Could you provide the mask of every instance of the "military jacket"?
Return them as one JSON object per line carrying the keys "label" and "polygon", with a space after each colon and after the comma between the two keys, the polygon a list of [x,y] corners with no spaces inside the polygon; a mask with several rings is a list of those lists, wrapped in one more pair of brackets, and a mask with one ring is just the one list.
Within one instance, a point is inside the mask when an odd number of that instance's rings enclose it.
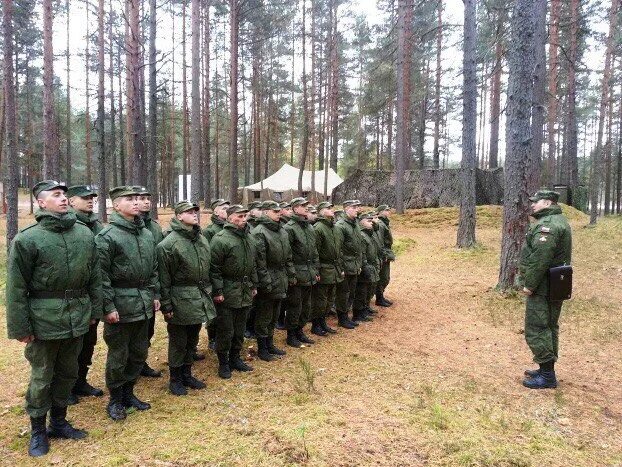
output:
{"label": "military jacket", "polygon": [[255,243],[257,258],[257,273],[260,289],[271,297],[281,299],[286,297],[288,285],[296,282],[296,272],[292,260],[292,252],[287,231],[278,223],[265,216],[261,216],[257,221],[257,225],[251,231],[251,235]]}
{"label": "military jacket", "polygon": [[141,214],[146,228],[150,231],[153,236],[154,241],[156,245],[162,241],[164,237],[162,229],[159,223],[155,220],[151,218],[151,214],[149,212]]}
{"label": "military jacket", "polygon": [[520,272],[525,287],[539,295],[548,295],[548,283],[547,272],[552,267],[570,264],[572,246],[571,229],[566,219],[562,214],[561,209],[557,204],[550,207],[543,209],[532,216],[536,219],[531,225],[526,235],[525,241],[521,251]]}
{"label": "military jacket", "polygon": [[202,233],[207,239],[210,243],[215,234],[216,234],[222,230],[225,224],[225,221],[215,215],[212,215],[211,220],[211,224],[202,230]]}
{"label": "military jacket", "polygon": [[362,234],[360,228],[356,219],[350,219],[345,217],[336,222],[336,226],[339,230],[342,240],[342,254],[345,274],[350,275],[358,275],[365,262],[365,257],[363,253],[364,248]]}
{"label": "military jacket", "polygon": [[161,308],[163,312],[173,312],[173,317],[168,321],[173,324],[182,325],[198,324],[211,321],[215,316],[215,310],[211,295],[211,285],[209,273],[211,256],[209,241],[202,235],[199,226],[190,228],[175,218],[171,221],[170,232],[166,237],[156,248],[158,262],[161,302]]}
{"label": "military jacket", "polygon": [[83,223],[91,230],[94,235],[97,235],[104,227],[97,214],[95,213],[85,213],[77,210],[73,210],[77,218],[77,220]]}
{"label": "military jacket", "polygon": [[[35,215],[37,223],[22,230],[14,239],[11,245],[7,266],[6,303],[7,332],[9,338],[20,338],[32,335],[41,340],[65,339],[82,335],[88,331],[91,319],[99,319],[102,314],[102,288],[99,261],[93,235],[87,226],[77,221],[74,213],[57,214],[44,210],[38,210]],[[64,293],[64,297],[46,298],[36,295],[47,292]]]}
{"label": "military jacket", "polygon": [[233,308],[240,308],[250,306],[253,300],[252,289],[256,288],[258,283],[256,268],[256,251],[248,229],[239,229],[233,224],[225,223],[224,228],[214,236],[210,244],[211,250],[210,275],[215,296],[224,295],[224,301],[221,305]]}
{"label": "military jacket", "polygon": [[363,229],[361,234],[363,242],[363,254],[365,258],[360,276],[359,277],[359,281],[364,282],[377,282],[379,279],[379,274],[381,262],[380,257],[380,248],[373,229]]}
{"label": "military jacket", "polygon": [[284,227],[288,234],[292,251],[292,257],[296,273],[297,285],[310,286],[316,283],[316,276],[319,275],[319,259],[316,244],[315,233],[312,226],[305,220],[294,214]]}
{"label": "military jacket", "polygon": [[342,259],[341,233],[335,226],[333,219],[323,217],[319,216],[314,226],[316,241],[316,245],[319,258],[320,284],[335,284],[343,281],[343,257]]}
{"label": "military jacket", "polygon": [[383,217],[379,217],[380,221],[378,224],[379,230],[379,235],[382,239],[383,243],[382,250],[383,248],[383,256],[386,261],[394,261],[396,257],[392,249],[393,242],[393,238],[392,233],[390,229],[390,219]]}
{"label": "military jacket", "polygon": [[137,216],[133,222],[126,219],[114,211],[110,218],[110,224],[103,229],[95,238],[100,260],[102,273],[104,313],[107,314],[115,310],[119,313],[120,322],[131,322],[151,318],[153,314],[153,300],[159,297],[158,272],[154,238],[150,231],[146,229],[143,220]]}

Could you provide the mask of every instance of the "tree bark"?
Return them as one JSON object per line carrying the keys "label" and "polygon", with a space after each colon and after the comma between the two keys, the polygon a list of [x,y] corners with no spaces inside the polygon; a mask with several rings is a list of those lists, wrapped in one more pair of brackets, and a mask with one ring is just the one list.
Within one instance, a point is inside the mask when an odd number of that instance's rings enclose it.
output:
{"label": "tree bark", "polygon": [[568,185],[572,192],[578,185],[578,129],[576,107],[576,70],[578,62],[579,16],[580,0],[571,0],[570,33],[570,41],[569,60],[567,61],[568,71],[568,80],[566,100],[565,137],[565,150],[562,154],[562,165],[560,169],[554,171],[560,173],[560,181]]}
{"label": "tree bark", "polygon": [[143,70],[142,50],[140,24],[140,0],[128,0],[129,17],[128,32],[129,37],[127,51],[129,55],[129,67],[128,72],[131,91],[128,91],[128,119],[131,123],[131,132],[130,137],[132,153],[131,162],[132,169],[130,174],[132,183],[137,185],[146,183],[145,143],[142,137],[144,126],[142,106],[143,100],[144,82],[142,78]]}
{"label": "tree bark", "polygon": [[[560,38],[559,35],[559,28],[561,9],[561,0],[551,0],[550,25],[549,29],[550,33],[549,48],[548,91],[547,134],[547,156],[543,181],[549,186],[553,186],[556,170],[555,165],[555,159],[556,143],[555,145],[558,98],[558,69],[559,65],[558,54]],[[574,67],[574,64],[569,65]]]}
{"label": "tree bark", "polygon": [[93,159],[92,148],[92,124],[90,112],[90,68],[91,64],[90,49],[90,25],[89,14],[90,8],[87,4],[86,13],[86,34],[85,57],[85,152],[86,156],[85,171],[86,184],[93,184],[92,173],[92,163]]}
{"label": "tree bark", "polygon": [[302,76],[303,98],[303,130],[301,154],[299,164],[298,187],[299,196],[303,196],[303,185],[302,187],[303,174],[307,160],[309,147],[309,110],[308,83],[306,67],[306,44],[307,40],[306,35],[306,0],[302,0],[302,30],[301,34],[302,46]]}
{"label": "tree bark", "polygon": [[433,155],[433,168],[438,170],[440,163],[440,137],[441,109],[440,101],[442,68],[441,56],[442,48],[442,37],[443,25],[442,16],[443,2],[442,0],[438,0],[437,15],[437,26],[436,49],[436,65],[435,88],[434,117],[434,132]]}
{"label": "tree bark", "polygon": [[547,0],[534,0],[534,25],[535,66],[533,74],[533,88],[532,135],[533,140],[532,145],[532,152],[531,159],[528,166],[528,184],[527,188],[529,193],[534,193],[540,187],[540,180],[542,152],[542,147],[544,139],[545,106],[546,104],[546,24]]}
{"label": "tree bark", "polygon": [[43,0],[43,58],[44,62],[43,79],[43,123],[44,127],[43,148],[44,151],[43,178],[59,180],[60,176],[60,161],[59,157],[60,151],[58,137],[54,98],[53,43],[53,17],[52,0]]}
{"label": "tree bark", "polygon": [[105,119],[104,100],[105,99],[104,88],[105,71],[104,38],[105,33],[104,26],[104,17],[105,13],[104,4],[104,0],[98,0],[98,64],[97,62],[98,74],[97,109],[97,119],[96,123],[99,170],[99,184],[98,188],[99,208],[99,215],[103,222],[107,222],[106,199],[108,194],[107,179],[107,162],[106,158],[104,124]]}
{"label": "tree bark", "polygon": [[70,77],[70,6],[70,0],[66,0],[65,5],[67,18],[66,31],[66,108],[66,147],[65,168],[66,182],[69,187],[72,183],[72,134],[72,115],[71,100]]}
{"label": "tree bark", "polygon": [[201,66],[200,53],[200,0],[192,0],[191,6],[192,38],[192,76],[191,99],[191,158],[190,162],[191,182],[191,194],[190,198],[191,202],[198,204],[201,198],[202,187],[199,182],[199,175],[201,172],[201,126],[200,103],[201,98],[200,91],[200,70]]}
{"label": "tree bark", "polygon": [[502,9],[497,11],[495,34],[495,60],[491,88],[490,147],[488,157],[488,168],[493,169],[498,167],[498,154],[499,140],[500,118],[501,111],[500,107],[501,89],[501,79],[503,64],[503,32],[505,21],[505,15]]}
{"label": "tree bark", "polygon": [[188,156],[189,134],[189,125],[187,95],[187,72],[186,43],[187,37],[186,30],[187,8],[187,0],[182,0],[182,86],[182,175],[182,199],[187,200],[190,194],[188,187]]}
{"label": "tree bark", "polygon": [[204,4],[205,8],[204,33],[205,76],[205,83],[203,95],[204,103],[204,122],[203,133],[204,145],[203,160],[204,164],[203,168],[204,194],[203,198],[206,207],[211,204],[211,194],[212,190],[211,181],[211,142],[210,133],[211,117],[210,108],[211,104],[210,83],[210,64],[211,60],[210,51],[211,32],[210,17],[211,0],[207,0]]}
{"label": "tree bark", "polygon": [[156,45],[157,23],[157,7],[156,0],[149,0],[149,62],[148,66],[149,80],[149,126],[147,160],[147,187],[151,195],[151,214],[154,219],[158,219],[159,192],[157,180],[157,129],[158,124],[157,119],[157,83],[156,66],[157,54]]}
{"label": "tree bark", "polygon": [[230,173],[229,198],[232,203],[236,203],[238,199],[238,186],[239,182],[238,167],[238,66],[239,19],[239,0],[229,0],[230,30],[230,127],[229,142],[230,158],[229,162]]}
{"label": "tree bark", "polygon": [[476,194],[475,190],[477,161],[476,148],[477,100],[477,73],[476,52],[477,40],[476,17],[476,0],[464,0],[463,73],[463,109],[461,182],[462,182],[459,223],[457,235],[457,247],[462,248],[469,248],[475,245],[476,241],[475,235],[476,219]]}

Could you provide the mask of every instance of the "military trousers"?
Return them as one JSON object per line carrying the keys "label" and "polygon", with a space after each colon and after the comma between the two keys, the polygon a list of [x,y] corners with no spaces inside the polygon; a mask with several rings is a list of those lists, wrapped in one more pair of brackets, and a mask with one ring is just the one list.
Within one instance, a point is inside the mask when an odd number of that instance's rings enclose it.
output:
{"label": "military trousers", "polygon": [[157,314],[154,310],[153,316],[149,319],[148,336],[149,346],[151,345],[151,341],[155,333],[155,328],[156,314]]}
{"label": "military trousers", "polygon": [[255,332],[258,337],[269,337],[273,336],[276,324],[280,313],[282,300],[283,299],[273,298],[266,294],[259,292],[255,299],[254,309],[255,307],[254,328]]}
{"label": "military trousers", "polygon": [[304,327],[310,319],[311,307],[311,300],[312,286],[293,285],[289,287],[287,299],[287,313],[285,319],[286,330],[293,330]]}
{"label": "military trousers", "polygon": [[78,379],[85,379],[89,370],[89,368],[92,364],[92,359],[97,341],[97,331],[99,320],[97,320],[94,324],[90,324],[88,332],[83,337],[83,342],[82,349],[78,357],[78,364],[79,368],[78,373]]}
{"label": "military trousers", "polygon": [[108,348],[105,376],[106,386],[110,389],[114,389],[128,383],[132,383],[137,380],[147,358],[149,345],[149,319],[132,322],[111,324],[105,322],[103,336]]}
{"label": "military trousers", "polygon": [[553,302],[549,301],[545,296],[537,295],[532,295],[527,297],[526,305],[525,324],[525,338],[528,345],[534,356],[533,361],[538,364],[557,360],[559,348],[559,319],[563,302],[559,301]]}
{"label": "military trousers", "polygon": [[30,380],[26,395],[26,410],[30,417],[42,417],[53,407],[65,407],[78,375],[78,356],[81,352],[83,336],[54,340],[35,340],[27,344],[25,350],[25,356],[31,366],[31,373]]}
{"label": "military trousers", "polygon": [[247,319],[250,307],[233,308],[217,304],[216,309],[217,313],[216,322],[216,331],[217,333],[216,348],[217,353],[228,353],[231,355],[239,354],[242,348],[244,340],[244,333]]}
{"label": "military trousers", "polygon": [[313,289],[313,309],[311,318],[313,319],[326,317],[330,311],[335,300],[337,284],[316,284]]}
{"label": "military trousers", "polygon": [[335,303],[336,301],[336,310],[338,315],[347,314],[350,307],[352,306],[356,292],[357,282],[358,275],[350,275],[346,274],[344,280],[337,285],[336,296]]}
{"label": "military trousers", "polygon": [[391,261],[384,261],[380,268],[379,275],[380,277],[377,283],[375,291],[376,294],[381,295],[383,294],[390,281],[390,271]]}
{"label": "military trousers", "polygon": [[358,281],[356,285],[356,290],[353,307],[353,310],[357,312],[363,310],[369,306],[369,302],[375,290],[376,283],[372,282],[368,282]]}
{"label": "military trousers", "polygon": [[180,325],[168,323],[167,328],[169,341],[168,346],[168,363],[170,367],[177,368],[186,365],[192,365],[194,353],[199,340],[199,333],[203,324]]}

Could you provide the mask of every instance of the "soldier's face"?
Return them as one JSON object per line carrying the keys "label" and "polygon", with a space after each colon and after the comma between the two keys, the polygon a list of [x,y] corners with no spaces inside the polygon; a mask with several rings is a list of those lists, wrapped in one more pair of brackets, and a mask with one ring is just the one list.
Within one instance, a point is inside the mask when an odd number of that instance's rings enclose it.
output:
{"label": "soldier's face", "polygon": [[115,210],[128,219],[138,215],[140,212],[140,205],[139,196],[134,195],[132,196],[126,196],[120,197],[115,200],[114,205]]}
{"label": "soldier's face", "polygon": [[177,219],[183,223],[187,225],[198,225],[199,222],[198,213],[196,210],[192,209],[176,215]]}
{"label": "soldier's face", "polygon": [[151,210],[151,197],[152,196],[142,195],[138,197],[139,199],[139,207],[140,211],[145,212],[147,212]]}
{"label": "soldier's face", "polygon": [[361,226],[365,229],[371,229],[372,227],[372,219],[366,218],[367,219],[362,219],[360,222]]}
{"label": "soldier's face", "polygon": [[75,210],[87,213],[92,213],[93,211],[95,200],[96,197],[92,196],[84,197],[74,196],[69,199],[69,203]]}
{"label": "soldier's face", "polygon": [[308,218],[308,214],[309,214],[308,210],[308,206],[304,205],[305,206],[295,206],[293,209],[294,214],[304,218]]}
{"label": "soldier's face", "polygon": [[292,214],[292,209],[290,208],[284,208],[281,213],[282,215],[287,216],[291,216]]}
{"label": "soldier's face", "polygon": [[316,221],[317,219],[317,214],[315,213],[309,212],[307,215],[307,219],[312,222]]}
{"label": "soldier's face", "polygon": [[389,210],[383,210],[385,211],[381,211],[379,214],[380,217],[388,218],[390,215],[391,211]]}
{"label": "soldier's face", "polygon": [[334,210],[331,208],[325,208],[320,211],[320,215],[324,216],[322,217],[333,218],[334,216]]}
{"label": "soldier's face", "polygon": [[214,214],[215,212],[216,216],[223,220],[227,220],[227,215],[226,211],[229,206],[230,205],[224,204],[226,205],[219,206],[214,209]]}
{"label": "soldier's face", "polygon": [[62,189],[49,190],[51,191],[42,192],[37,200],[39,207],[48,211],[61,214],[62,213],[66,213],[68,210],[68,200],[65,193]]}
{"label": "soldier's face", "polygon": [[270,209],[265,211],[264,212],[264,213],[267,217],[276,222],[280,221],[281,215],[281,210],[274,210]]}
{"label": "soldier's face", "polygon": [[551,200],[541,199],[536,202],[531,204],[532,212],[532,213],[536,213],[546,208],[551,206],[552,202]]}
{"label": "soldier's face", "polygon": [[347,216],[351,219],[353,219],[357,217],[358,213],[359,212],[357,207],[355,206],[349,206],[344,209]]}
{"label": "soldier's face", "polygon": [[250,211],[250,215],[257,218],[261,216],[262,215],[262,211],[259,209],[255,208]]}
{"label": "soldier's face", "polygon": [[228,222],[232,223],[233,224],[240,229],[242,229],[246,226],[248,213],[232,213],[228,218]]}

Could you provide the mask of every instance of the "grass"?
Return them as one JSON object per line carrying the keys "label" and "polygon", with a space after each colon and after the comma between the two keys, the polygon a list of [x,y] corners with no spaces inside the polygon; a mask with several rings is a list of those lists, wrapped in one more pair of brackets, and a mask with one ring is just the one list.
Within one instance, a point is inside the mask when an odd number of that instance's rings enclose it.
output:
{"label": "grass", "polygon": [[[397,260],[392,266],[392,281],[386,294],[395,304],[355,331],[342,331],[303,349],[290,349],[283,359],[269,363],[249,358],[256,371],[224,381],[216,377],[217,363],[213,352],[192,371],[209,385],[206,391],[192,391],[184,398],[167,394],[167,341],[164,323],[159,319],[149,358],[150,365],[166,371],[163,380],[140,380],[136,391],[153,405],[152,411],[131,413],[124,423],[114,423],[105,416],[105,399],[88,399],[69,409],[69,420],[90,431],[89,439],[79,442],[55,441],[45,463],[81,465],[321,465],[566,466],[619,465],[622,461],[622,361],[622,317],[619,312],[622,296],[622,223],[618,217],[604,218],[594,229],[585,229],[586,216],[566,207],[574,229],[575,294],[562,311],[560,360],[557,366],[561,386],[555,391],[535,392],[521,388],[522,369],[532,366],[523,335],[524,302],[518,294],[502,295],[494,291],[499,261],[501,211],[500,207],[478,207],[477,248],[463,251],[455,249],[457,209],[418,210],[393,220]],[[0,355],[0,452],[6,465],[32,465],[25,453],[28,440],[28,423],[22,406],[28,372],[21,344],[5,340]],[[102,387],[106,345],[99,340],[89,380]],[[4,312],[0,307],[0,332],[5,331]],[[284,335],[278,332],[276,346],[283,346]],[[207,340],[202,332],[200,347],[205,352]],[[25,225],[31,221],[25,216],[20,221]]]}

